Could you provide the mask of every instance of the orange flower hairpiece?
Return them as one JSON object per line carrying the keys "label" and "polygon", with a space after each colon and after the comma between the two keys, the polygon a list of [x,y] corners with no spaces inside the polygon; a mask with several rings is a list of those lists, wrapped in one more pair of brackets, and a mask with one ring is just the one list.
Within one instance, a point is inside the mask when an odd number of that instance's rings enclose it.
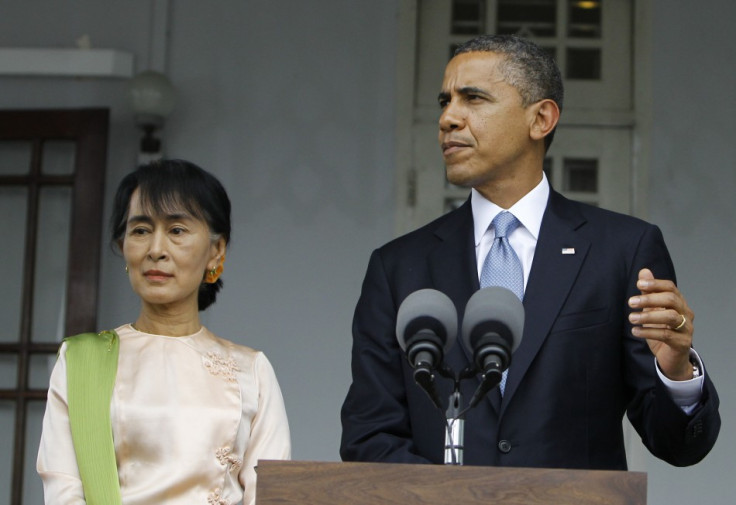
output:
{"label": "orange flower hairpiece", "polygon": [[219,278],[224,270],[225,254],[223,254],[221,259],[217,266],[211,270],[207,271],[205,278],[205,282],[212,284],[216,282]]}

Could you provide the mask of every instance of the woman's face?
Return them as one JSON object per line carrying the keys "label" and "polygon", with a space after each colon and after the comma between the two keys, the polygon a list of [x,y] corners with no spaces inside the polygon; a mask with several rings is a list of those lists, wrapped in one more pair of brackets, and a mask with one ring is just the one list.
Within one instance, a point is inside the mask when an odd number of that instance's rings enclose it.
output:
{"label": "woman's face", "polygon": [[204,278],[206,272],[216,267],[225,250],[225,242],[223,237],[213,241],[207,222],[195,217],[182,208],[160,215],[152,215],[141,205],[140,192],[137,188],[131,196],[125,234],[123,238],[122,249],[133,289],[146,304],[175,309],[192,309],[197,312],[198,289]]}

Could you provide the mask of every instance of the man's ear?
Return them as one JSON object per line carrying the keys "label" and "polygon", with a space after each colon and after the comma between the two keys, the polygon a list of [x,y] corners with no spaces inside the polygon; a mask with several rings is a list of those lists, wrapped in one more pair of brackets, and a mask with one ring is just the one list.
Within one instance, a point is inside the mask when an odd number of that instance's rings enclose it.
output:
{"label": "man's ear", "polygon": [[530,131],[531,138],[535,140],[540,140],[547,136],[556,126],[560,117],[560,111],[558,105],[552,99],[545,99],[536,103],[531,106],[533,114]]}

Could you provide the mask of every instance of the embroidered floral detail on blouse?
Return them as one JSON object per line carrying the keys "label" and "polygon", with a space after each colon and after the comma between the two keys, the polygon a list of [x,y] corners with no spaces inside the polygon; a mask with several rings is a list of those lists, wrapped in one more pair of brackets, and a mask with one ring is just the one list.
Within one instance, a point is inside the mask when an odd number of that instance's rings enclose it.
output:
{"label": "embroidered floral detail on blouse", "polygon": [[234,359],[230,357],[224,357],[217,353],[213,352],[207,353],[204,365],[211,374],[222,376],[227,380],[232,382],[236,382],[235,372],[239,371],[239,367]]}
{"label": "embroidered floral detail on blouse", "polygon": [[221,494],[221,490],[219,488],[209,494],[207,501],[208,505],[230,505],[230,502],[224,499]]}
{"label": "embroidered floral detail on blouse", "polygon": [[231,471],[238,472],[242,466],[242,459],[239,458],[232,454],[232,449],[228,446],[221,448],[216,451],[216,456],[220,463],[225,466],[230,465]]}

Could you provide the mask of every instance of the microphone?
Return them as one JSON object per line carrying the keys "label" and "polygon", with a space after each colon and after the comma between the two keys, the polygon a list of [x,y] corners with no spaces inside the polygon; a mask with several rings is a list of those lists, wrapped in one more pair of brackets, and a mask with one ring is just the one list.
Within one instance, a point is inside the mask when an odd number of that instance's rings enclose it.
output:
{"label": "microphone", "polygon": [[454,344],[457,334],[457,314],[454,304],[445,294],[433,289],[423,289],[411,293],[400,305],[397,316],[396,333],[399,345],[405,352],[409,362],[414,370],[413,378],[427,393],[437,407],[441,409],[441,404],[434,387],[434,370],[439,367],[445,354]]}
{"label": "microphone", "polygon": [[525,317],[523,304],[514,293],[503,287],[494,286],[481,289],[473,294],[466,305],[462,327],[462,339],[467,349],[472,350],[475,367],[482,374],[481,382],[469,404],[469,408],[475,406],[486,393],[501,381],[503,371],[509,367],[513,353],[519,345],[522,337]]}

